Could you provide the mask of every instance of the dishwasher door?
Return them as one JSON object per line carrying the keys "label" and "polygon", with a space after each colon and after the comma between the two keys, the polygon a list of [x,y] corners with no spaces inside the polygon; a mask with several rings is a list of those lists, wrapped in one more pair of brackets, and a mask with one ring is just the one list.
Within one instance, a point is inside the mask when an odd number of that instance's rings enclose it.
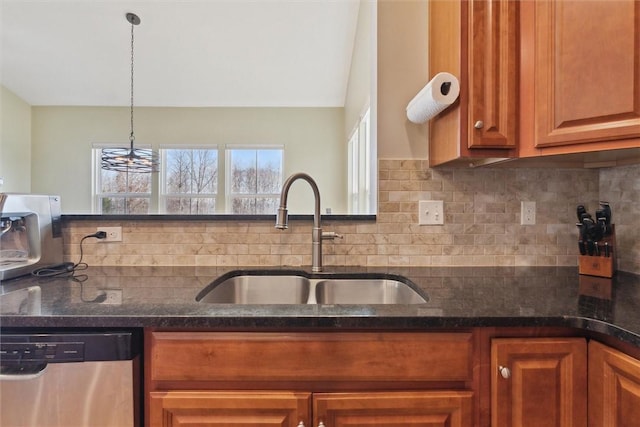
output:
{"label": "dishwasher door", "polygon": [[42,427],[135,427],[139,418],[139,392],[136,377],[139,358],[134,349],[131,333],[114,333],[82,334],[0,334],[0,426],[13,427],[33,426]]}

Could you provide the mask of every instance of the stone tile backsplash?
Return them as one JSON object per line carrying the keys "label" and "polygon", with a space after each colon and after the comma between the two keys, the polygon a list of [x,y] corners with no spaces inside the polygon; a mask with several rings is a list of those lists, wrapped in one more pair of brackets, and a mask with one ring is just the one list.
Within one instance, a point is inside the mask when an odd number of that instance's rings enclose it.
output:
{"label": "stone tile backsplash", "polygon": [[640,165],[605,169],[600,172],[599,189],[601,200],[608,201],[612,207],[612,220],[616,227],[616,235],[618,251],[618,269],[625,271],[634,272],[640,274]]}
{"label": "stone tile backsplash", "polygon": [[[558,266],[577,265],[577,234],[575,208],[580,202],[594,211],[601,197],[611,203],[619,237],[619,270],[640,272],[639,257],[640,168],[636,166],[606,170],[582,169],[485,168],[473,169],[429,169],[426,160],[379,160],[379,210],[376,221],[355,222],[323,220],[323,230],[344,234],[344,239],[323,243],[325,266],[351,265],[374,266],[518,266],[541,265]],[[311,221],[291,221],[288,231],[274,229],[274,221],[109,221],[109,224],[123,226],[123,242],[105,243],[89,239],[83,244],[84,259],[89,265],[242,266],[305,266],[311,264]],[[67,260],[77,262],[80,252],[78,243],[83,236],[94,232],[104,221],[70,220],[65,225],[65,255]],[[418,200],[444,200],[445,224],[440,226],[418,226]],[[520,202],[536,201],[537,209],[536,225],[520,226]]]}

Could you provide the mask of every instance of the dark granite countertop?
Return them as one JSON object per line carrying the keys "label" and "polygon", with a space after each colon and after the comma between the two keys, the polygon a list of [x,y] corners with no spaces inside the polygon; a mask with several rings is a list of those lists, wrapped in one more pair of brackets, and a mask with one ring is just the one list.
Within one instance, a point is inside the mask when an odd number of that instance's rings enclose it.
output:
{"label": "dark granite countertop", "polygon": [[[42,278],[28,277],[2,282],[2,294],[34,286],[40,294],[40,304],[15,304],[15,299],[3,297],[0,303],[0,325],[4,328],[124,328],[133,327],[182,328],[210,328],[220,330],[272,330],[276,329],[303,330],[313,329],[324,330],[414,330],[440,328],[499,327],[570,327],[606,334],[640,347],[640,276],[621,272],[611,279],[579,275],[575,267],[488,267],[328,268],[334,272],[353,272],[388,273],[405,276],[427,292],[429,300],[426,304],[406,305],[232,305],[197,303],[194,296],[215,278],[235,268],[212,267],[93,267],[76,273],[74,277]],[[122,289],[122,304],[99,303],[103,289]]]}

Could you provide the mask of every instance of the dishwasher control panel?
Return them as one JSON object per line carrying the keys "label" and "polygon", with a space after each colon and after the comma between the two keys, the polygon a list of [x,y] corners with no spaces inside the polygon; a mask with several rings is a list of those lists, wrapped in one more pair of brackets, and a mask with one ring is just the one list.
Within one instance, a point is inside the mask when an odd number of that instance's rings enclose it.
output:
{"label": "dishwasher control panel", "polygon": [[75,362],[80,362],[84,361],[84,343],[80,342],[26,342],[22,343],[2,342],[0,345],[0,358],[4,364],[13,363],[52,363]]}
{"label": "dishwasher control panel", "polygon": [[119,331],[73,332],[69,331],[35,332],[26,333],[22,331],[0,329],[0,367],[11,365],[31,365],[53,363],[131,360],[139,355],[141,351],[140,331]]}

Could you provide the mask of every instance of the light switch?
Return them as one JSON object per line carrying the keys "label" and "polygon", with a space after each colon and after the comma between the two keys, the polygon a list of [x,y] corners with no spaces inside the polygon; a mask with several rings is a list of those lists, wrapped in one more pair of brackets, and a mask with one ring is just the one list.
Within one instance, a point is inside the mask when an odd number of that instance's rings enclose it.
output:
{"label": "light switch", "polygon": [[418,225],[443,225],[444,223],[443,201],[419,201],[419,218]]}

